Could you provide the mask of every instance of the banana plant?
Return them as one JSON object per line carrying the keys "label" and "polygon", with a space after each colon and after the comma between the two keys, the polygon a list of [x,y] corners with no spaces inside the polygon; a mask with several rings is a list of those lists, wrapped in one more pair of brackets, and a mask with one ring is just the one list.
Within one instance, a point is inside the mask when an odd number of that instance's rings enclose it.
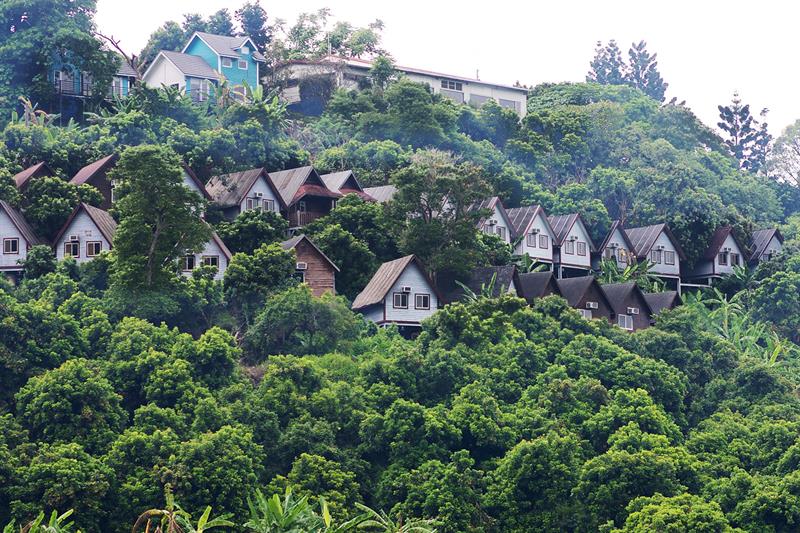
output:
{"label": "banana plant", "polygon": [[227,519],[232,515],[227,514],[211,519],[211,506],[207,506],[197,523],[193,523],[190,513],[182,509],[174,500],[171,490],[167,488],[165,496],[166,505],[164,509],[151,509],[146,511],[139,516],[133,526],[132,533],[137,533],[141,530],[145,533],[179,533],[203,533],[213,528],[232,526],[235,524]]}
{"label": "banana plant", "polygon": [[80,530],[73,529],[74,523],[68,520],[73,513],[73,510],[69,510],[59,515],[57,511],[53,511],[45,524],[45,514],[42,512],[31,522],[17,530],[13,522],[4,527],[3,533],[81,533]]}
{"label": "banana plant", "polygon": [[437,521],[429,520],[411,520],[404,522],[401,516],[395,520],[390,517],[383,511],[378,512],[362,504],[356,504],[356,506],[367,514],[367,519],[359,523],[358,527],[361,529],[368,529],[381,533],[436,533],[435,525]]}
{"label": "banana plant", "polygon": [[257,489],[253,498],[248,498],[249,520],[242,525],[248,531],[256,533],[286,533],[317,532],[324,531],[326,526],[322,518],[315,513],[306,496],[296,499],[292,493],[291,489],[287,488],[282,501],[277,493],[268,498],[261,491]]}
{"label": "banana plant", "polygon": [[477,300],[494,298],[497,274],[495,271],[488,283],[482,283],[480,288],[477,293],[468,286],[457,280],[454,282],[464,291],[464,301],[471,303],[479,301]]}

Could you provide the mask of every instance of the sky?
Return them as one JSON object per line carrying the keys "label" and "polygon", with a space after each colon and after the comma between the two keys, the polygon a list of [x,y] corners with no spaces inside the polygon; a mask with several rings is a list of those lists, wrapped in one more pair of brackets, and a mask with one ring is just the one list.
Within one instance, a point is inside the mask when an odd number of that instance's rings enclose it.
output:
{"label": "sky", "polygon": [[[334,20],[345,20],[361,27],[378,18],[384,22],[383,47],[391,53],[397,64],[469,77],[477,75],[484,81],[533,85],[545,82],[583,81],[597,41],[616,39],[625,53],[632,42],[646,40],[650,53],[657,53],[660,74],[670,85],[666,97],[684,100],[702,121],[714,128],[718,119],[717,104],[729,103],[735,90],[756,116],[762,108],[769,108],[768,123],[774,136],[800,117],[800,70],[796,66],[796,52],[800,47],[800,33],[795,29],[800,7],[788,1],[693,0],[649,1],[616,0],[494,1],[410,0],[375,1],[343,0],[260,0],[270,18],[293,22],[299,13],[330,7]],[[207,15],[223,7],[233,12],[244,1],[204,0],[99,0],[96,21],[100,30],[120,40],[123,48],[135,54],[144,46],[151,32],[168,20],[181,21],[183,13],[196,12]]]}

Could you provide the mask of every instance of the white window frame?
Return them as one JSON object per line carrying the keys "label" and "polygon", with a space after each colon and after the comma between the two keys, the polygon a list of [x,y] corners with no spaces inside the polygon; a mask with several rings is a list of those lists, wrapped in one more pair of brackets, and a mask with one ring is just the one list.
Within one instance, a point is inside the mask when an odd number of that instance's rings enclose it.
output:
{"label": "white window frame", "polygon": [[539,248],[544,249],[548,249],[549,247],[549,237],[548,235],[540,234],[539,237]]}
{"label": "white window frame", "polygon": [[[220,263],[219,259],[219,255],[203,255],[201,258],[201,264],[204,266],[213,266],[219,269]],[[214,263],[216,264],[212,264],[212,260]]]}
{"label": "white window frame", "polygon": [[454,80],[446,79],[441,79],[441,88],[448,90],[454,91],[463,92],[463,83]]}
{"label": "white window frame", "polygon": [[662,262],[662,256],[663,258],[662,250],[651,250],[650,259],[652,263],[657,264],[661,264]]}
{"label": "white window frame", "polygon": [[[86,257],[95,257],[99,255],[102,251],[102,241],[87,241],[85,246],[86,252]],[[98,247],[96,251],[89,248],[91,247],[96,246]],[[93,251],[95,253],[89,253]]]}
{"label": "white window frame", "polygon": [[[415,309],[420,310],[429,310],[431,306],[431,301],[429,293],[415,293]],[[424,305],[420,305],[420,299],[424,299],[428,303]]]}
{"label": "white window frame", "polygon": [[587,320],[592,320],[593,319],[593,315],[592,310],[588,309],[578,309],[578,310],[583,318]]}
{"label": "white window frame", "polygon": [[573,255],[575,254],[575,250],[574,241],[566,241],[564,247],[564,253],[566,254]]}
{"label": "white window frame", "polygon": [[730,266],[739,266],[741,262],[741,258],[740,254],[731,252],[729,256],[730,262],[729,260]]}
{"label": "white window frame", "polygon": [[530,248],[537,248],[537,234],[533,233],[529,233],[527,236],[527,246]]}
{"label": "white window frame", "polygon": [[665,250],[663,255],[664,261],[665,264],[670,265],[675,265],[676,263],[676,255],[675,251]]}
{"label": "white window frame", "polygon": [[[237,62],[238,69],[241,70],[247,71],[249,67],[248,63],[246,59],[239,59]],[[242,64],[243,65],[245,66],[243,68]]]}
{"label": "white window frame", "polygon": [[587,247],[586,243],[582,241],[578,241],[577,244],[577,255],[579,256],[583,256],[585,257],[587,253]]}
{"label": "white window frame", "polygon": [[628,331],[633,331],[633,317],[629,315],[625,314],[619,314],[618,316],[617,325],[622,329]]}
{"label": "white window frame", "polygon": [[721,266],[728,266],[729,263],[728,258],[728,252],[720,252],[718,255],[718,264]]}
{"label": "white window frame", "polygon": [[262,207],[262,211],[269,211],[273,212],[276,211],[275,208],[275,201],[271,199],[262,199],[261,203]]}
{"label": "white window frame", "polygon": [[222,67],[225,68],[232,68],[233,66],[233,59],[228,57],[222,57],[221,59]]}
{"label": "white window frame", "polygon": [[498,225],[496,228],[496,235],[505,241],[505,236],[506,228]]}
{"label": "white window frame", "polygon": [[[3,241],[3,255],[19,255],[20,251],[19,238],[4,238]],[[13,242],[15,245],[15,250],[9,250],[10,246]]]}

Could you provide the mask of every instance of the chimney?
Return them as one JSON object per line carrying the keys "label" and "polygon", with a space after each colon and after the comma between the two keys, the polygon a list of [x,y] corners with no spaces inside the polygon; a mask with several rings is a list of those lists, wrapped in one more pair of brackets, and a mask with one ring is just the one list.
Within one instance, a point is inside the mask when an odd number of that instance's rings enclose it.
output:
{"label": "chimney", "polygon": [[476,80],[480,80],[479,73],[479,69],[476,69]]}

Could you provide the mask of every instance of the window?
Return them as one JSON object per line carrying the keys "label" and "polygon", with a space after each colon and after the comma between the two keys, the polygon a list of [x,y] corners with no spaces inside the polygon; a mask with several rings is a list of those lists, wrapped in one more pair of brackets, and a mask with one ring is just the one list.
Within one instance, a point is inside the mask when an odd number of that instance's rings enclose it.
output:
{"label": "window", "polygon": [[306,202],[304,201],[299,201],[298,203],[297,210],[302,213],[305,213],[307,209],[306,208]]}
{"label": "window", "polygon": [[76,240],[72,241],[68,241],[64,243],[64,257],[73,257],[75,258],[80,257],[80,245],[79,241]]}
{"label": "window", "polygon": [[675,265],[675,252],[673,251],[665,251],[664,254],[664,260],[665,264],[670,265]]}
{"label": "window", "polygon": [[247,99],[247,92],[244,86],[235,86],[232,90],[233,99],[240,103],[245,103]]}
{"label": "window", "polygon": [[3,240],[3,254],[19,254],[19,238],[9,238]]}
{"label": "window", "polygon": [[94,257],[100,254],[102,250],[102,241],[88,241],[86,244],[86,257]]}
{"label": "window", "polygon": [[200,79],[192,78],[190,82],[190,91],[191,99],[195,102],[202,102],[207,100],[210,92],[210,82],[206,79]]}
{"label": "window", "polygon": [[584,319],[590,320],[593,318],[593,314],[591,310],[585,309],[578,309],[581,315]]}
{"label": "window", "polygon": [[606,248],[604,252],[604,257],[607,259],[612,259],[616,258],[616,249],[612,248]]}
{"label": "window", "polygon": [[630,315],[620,314],[618,317],[618,326],[623,329],[630,331],[634,330],[633,329],[633,319]]}
{"label": "window", "polygon": [[628,253],[624,248],[620,248],[618,252],[618,261],[627,263],[628,261]]}
{"label": "window", "polygon": [[111,191],[111,202],[115,204],[118,199],[117,186],[117,182],[116,180],[112,180],[110,181]]}
{"label": "window", "polygon": [[274,200],[269,199],[266,199],[262,200],[262,210],[265,211],[275,211],[275,204]]}
{"label": "window", "polygon": [[586,256],[586,243],[584,242],[578,242],[577,245],[577,254],[580,256]]}
{"label": "window", "polygon": [[501,107],[513,110],[519,112],[520,107],[520,103],[516,101],[505,99],[500,98],[498,101]]}
{"label": "window", "polygon": [[496,231],[497,236],[501,238],[503,240],[505,240],[506,230],[506,228],[499,226],[497,226]]}
{"label": "window", "polygon": [[721,265],[728,265],[728,253],[726,252],[720,252],[718,256],[718,264]]}
{"label": "window", "polygon": [[202,265],[205,266],[212,266],[218,268],[219,268],[219,256],[215,255],[211,256],[203,256],[202,259]]}
{"label": "window", "polygon": [[397,309],[407,309],[409,300],[409,293],[403,292],[393,293],[393,307]]}
{"label": "window", "polygon": [[293,278],[299,282],[300,283],[305,283],[305,271],[300,270],[296,270],[294,274],[293,273]]}
{"label": "window", "polygon": [[248,64],[247,60],[243,60],[241,59],[239,60],[238,61],[238,68],[241,70],[247,70],[248,68]]}
{"label": "window", "polygon": [[246,206],[245,210],[252,210],[257,209],[260,207],[261,199],[259,198],[247,198],[246,201]]}
{"label": "window", "polygon": [[241,49],[242,54],[244,54],[246,55],[250,53],[249,47],[245,46],[242,46]]}
{"label": "window", "polygon": [[233,61],[231,58],[227,57],[223,57],[222,60],[222,67],[227,68],[231,68],[233,65]]}
{"label": "window", "polygon": [[575,250],[574,241],[569,241],[565,242],[565,254],[574,254]]}
{"label": "window", "polygon": [[539,238],[539,247],[543,249],[547,249],[549,246],[549,237],[546,235],[540,235]]}
{"label": "window", "polygon": [[421,309],[425,310],[430,309],[430,295],[426,293],[415,294],[415,309]]}
{"label": "window", "polygon": [[182,271],[186,272],[194,270],[195,266],[195,255],[185,255],[182,260],[182,265],[181,267]]}
{"label": "window", "polygon": [[651,253],[651,262],[657,264],[663,263],[662,262],[662,251],[660,250],[652,250]]}
{"label": "window", "polygon": [[731,253],[730,256],[730,260],[731,266],[739,266],[740,262],[740,254],[736,253]]}
{"label": "window", "polygon": [[459,91],[462,91],[463,89],[462,83],[452,80],[441,80],[441,87],[444,89]]}
{"label": "window", "polygon": [[532,233],[527,235],[527,243],[528,247],[532,248],[536,248],[537,246],[537,235]]}

